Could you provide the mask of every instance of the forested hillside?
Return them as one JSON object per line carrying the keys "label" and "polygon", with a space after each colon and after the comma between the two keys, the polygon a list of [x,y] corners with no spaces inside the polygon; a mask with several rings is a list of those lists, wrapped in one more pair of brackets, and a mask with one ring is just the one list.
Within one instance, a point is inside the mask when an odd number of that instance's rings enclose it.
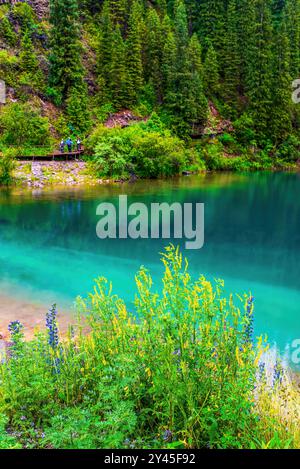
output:
{"label": "forested hillside", "polygon": [[[7,104],[0,108],[0,144],[5,145],[48,145],[71,132],[85,136],[92,134],[91,152],[99,141],[107,140],[107,132],[98,128],[112,114],[125,109],[144,121],[144,126],[153,130],[166,138],[179,138],[188,142],[191,137],[200,139],[197,156],[188,156],[190,168],[204,164],[211,169],[234,166],[233,160],[245,156],[259,167],[263,160],[268,167],[271,159],[284,163],[295,163],[299,157],[299,106],[292,101],[292,83],[299,77],[300,59],[300,0],[107,0],[103,1],[51,0],[38,2],[10,2],[0,6],[0,78],[6,81],[8,94]],[[100,151],[100,161],[108,154]],[[221,155],[231,162],[219,161]],[[212,146],[210,136],[217,137]],[[117,172],[110,168],[107,172]]]}

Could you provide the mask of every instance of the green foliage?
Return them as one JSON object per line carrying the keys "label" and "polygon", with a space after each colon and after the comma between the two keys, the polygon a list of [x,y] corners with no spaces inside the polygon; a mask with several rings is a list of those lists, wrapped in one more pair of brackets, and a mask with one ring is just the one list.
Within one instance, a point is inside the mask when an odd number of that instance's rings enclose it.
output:
{"label": "green foliage", "polygon": [[91,125],[91,121],[90,114],[88,111],[88,102],[87,91],[83,86],[80,91],[75,88],[69,90],[69,94],[66,100],[66,113],[69,124],[79,133],[86,133],[90,129]]}
{"label": "green foliage", "polygon": [[[63,341],[53,341],[53,332],[57,326],[55,315],[48,326],[47,333],[37,333],[32,341],[24,343],[21,337],[11,336],[14,347],[8,360],[0,364],[0,403],[1,407],[0,436],[7,424],[25,448],[87,449],[98,448],[254,448],[267,446],[271,427],[263,427],[254,399],[254,389],[258,359],[264,349],[260,340],[256,347],[249,339],[249,321],[254,311],[249,312],[249,300],[246,294],[236,306],[231,295],[228,299],[223,294],[224,283],[219,280],[212,284],[203,277],[193,280],[179,251],[170,246],[162,256],[165,271],[162,279],[161,294],[153,290],[151,274],[143,267],[136,276],[137,293],[134,303],[134,311],[129,312],[123,300],[113,294],[111,285],[103,277],[97,280],[93,293],[85,300],[79,298],[77,302],[78,311],[84,316]],[[274,448],[293,444],[293,439],[284,426],[263,414],[264,423],[271,425],[278,433],[270,443]],[[3,433],[6,445],[16,443]],[[90,332],[83,335],[83,328]]]}
{"label": "green foliage", "polygon": [[13,172],[16,167],[16,150],[12,149],[8,150],[7,150],[1,155],[0,153],[0,185],[6,185],[6,186],[10,185],[13,181]]}
{"label": "green foliage", "polygon": [[68,97],[71,90],[76,89],[79,91],[84,91],[83,79],[84,71],[81,61],[81,56],[82,46],[80,40],[79,15],[78,4],[77,0],[52,0],[50,3],[50,21],[52,26],[51,33],[50,73],[49,78],[49,86],[55,90],[57,94],[57,102]]}
{"label": "green foliage", "polygon": [[119,128],[114,129],[110,129],[100,126],[91,137],[87,143],[87,147],[94,151],[93,166],[99,177],[107,176],[110,177],[125,177],[132,173],[143,178],[156,178],[167,177],[179,174],[183,170],[187,160],[187,154],[183,142],[177,138],[170,135],[169,132],[163,130],[162,124],[154,117],[153,121],[148,124],[137,124],[123,130]]}
{"label": "green foliage", "polygon": [[10,450],[21,449],[21,445],[18,442],[16,438],[10,435],[6,432],[7,420],[2,413],[1,415],[0,413],[0,449],[3,450]]}
{"label": "green foliage", "polygon": [[220,86],[219,81],[219,69],[217,55],[213,45],[210,45],[207,52],[204,64],[204,77],[205,89],[208,95],[212,98],[216,97],[218,94]]}
{"label": "green foliage", "polygon": [[28,105],[24,104],[13,103],[3,108],[0,114],[0,125],[1,135],[0,142],[5,145],[13,145],[17,147],[40,145],[48,145],[50,141],[49,123],[47,118],[41,117],[38,111]]}
{"label": "green foliage", "polygon": [[0,37],[4,39],[6,43],[12,47],[16,45],[17,40],[17,36],[7,16],[4,16],[0,21]]}
{"label": "green foliage", "polygon": [[12,14],[14,18],[21,26],[23,30],[23,31],[33,29],[36,23],[36,16],[34,11],[30,5],[28,3],[24,2],[19,2],[14,5],[14,6],[12,10]]}
{"label": "green foliage", "polygon": [[[159,113],[172,132],[185,140],[202,135],[209,116],[208,100],[220,111],[220,119],[231,119],[236,124],[235,135],[243,150],[248,146],[258,154],[270,144],[275,153],[290,136],[297,138],[300,126],[300,110],[291,100],[291,84],[300,74],[300,56],[298,44],[300,40],[300,0],[275,1],[271,0],[201,0],[162,0],[151,2],[140,0],[106,0],[99,2],[71,0],[50,0],[50,19],[38,19],[33,8],[26,2],[19,2],[12,7],[2,6],[0,17],[0,40],[4,47],[0,52],[0,78],[6,81],[10,97],[21,102],[33,101],[34,94],[45,103],[48,97],[64,114],[65,120],[82,134],[87,134],[94,122],[104,122],[107,108],[112,112],[129,109],[139,116],[147,117],[153,112]],[[51,112],[51,125],[59,131],[54,108]]]}

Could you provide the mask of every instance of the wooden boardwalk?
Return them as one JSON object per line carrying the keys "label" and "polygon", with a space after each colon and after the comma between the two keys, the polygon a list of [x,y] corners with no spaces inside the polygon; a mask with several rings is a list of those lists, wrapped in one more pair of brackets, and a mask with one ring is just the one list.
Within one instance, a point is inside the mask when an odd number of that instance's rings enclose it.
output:
{"label": "wooden boardwalk", "polygon": [[53,152],[43,156],[39,155],[25,156],[17,156],[17,160],[24,161],[59,161],[63,160],[67,161],[74,160],[78,160],[84,154],[84,150],[83,147],[80,151],[74,150],[76,151],[67,152],[69,151],[62,152],[58,150],[54,150]]}

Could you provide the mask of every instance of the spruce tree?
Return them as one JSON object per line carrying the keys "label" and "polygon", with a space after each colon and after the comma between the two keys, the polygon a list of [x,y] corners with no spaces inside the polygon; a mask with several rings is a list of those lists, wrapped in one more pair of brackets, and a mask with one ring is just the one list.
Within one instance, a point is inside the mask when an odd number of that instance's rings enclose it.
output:
{"label": "spruce tree", "polygon": [[127,88],[128,104],[134,104],[136,102],[144,82],[143,77],[142,45],[142,10],[140,2],[138,0],[134,0],[133,2],[129,20],[128,35],[126,45],[126,54],[127,76]]}
{"label": "spruce tree", "polygon": [[210,44],[205,58],[204,65],[203,70],[204,68],[204,83],[205,91],[208,97],[212,99],[219,95],[218,94],[220,89],[220,80],[218,60],[216,52],[212,44]]}
{"label": "spruce tree", "polygon": [[229,105],[229,114],[232,118],[236,115],[236,111],[240,79],[240,59],[238,42],[237,19],[236,0],[230,0],[227,13],[227,14],[225,45],[224,66],[224,82],[222,91],[222,95]]}
{"label": "spruce tree", "polygon": [[119,25],[113,35],[112,52],[109,73],[109,87],[111,94],[111,99],[116,109],[120,109],[127,105],[127,97],[126,84],[127,80],[125,58],[125,45],[121,33]]}
{"label": "spruce tree", "polygon": [[273,83],[272,78],[272,57],[273,35],[271,16],[270,4],[268,0],[256,0],[255,9],[255,27],[252,39],[253,43],[253,56],[250,63],[251,67],[250,71],[249,82],[247,85],[247,91],[250,104],[250,109],[257,131],[258,137],[262,139],[266,137],[271,138],[271,133],[269,124],[269,120],[272,110],[272,87]]}
{"label": "spruce tree", "polygon": [[206,120],[207,114],[207,103],[203,91],[201,52],[201,48],[197,36],[193,35],[191,39],[189,38],[188,19],[186,9],[183,1],[177,0],[175,5],[174,34],[170,33],[168,36],[164,51],[164,66],[166,81],[166,88],[165,105],[172,114],[175,125],[177,129],[180,133],[185,134],[190,126],[200,125]]}
{"label": "spruce tree", "polygon": [[240,70],[239,74],[240,80],[239,86],[241,95],[247,94],[248,89],[251,84],[253,67],[255,67],[256,54],[255,47],[255,42],[253,39],[255,34],[256,16],[255,1],[243,0],[239,0],[236,2],[237,22],[238,47],[240,64]]}
{"label": "spruce tree", "polygon": [[114,24],[119,26],[123,34],[125,30],[127,25],[127,22],[128,0],[108,0],[108,3],[111,16]]}
{"label": "spruce tree", "polygon": [[285,139],[292,132],[292,124],[291,107],[292,103],[291,98],[291,87],[292,79],[290,73],[290,46],[286,27],[286,23],[282,21],[276,32],[275,39],[273,72],[272,75],[273,80],[272,95],[272,113],[270,117],[270,123],[272,139],[277,143]]}
{"label": "spruce tree", "polygon": [[37,72],[39,68],[39,64],[32,41],[30,35],[28,31],[26,31],[23,37],[21,42],[20,65],[21,69],[24,71],[32,73],[36,73]]}
{"label": "spruce tree", "polygon": [[50,0],[50,21],[51,25],[50,44],[51,50],[50,59],[50,69],[49,84],[55,91],[58,97],[63,100],[70,96],[70,90],[84,90],[84,81],[83,83],[84,70],[81,61],[81,50],[78,3],[77,0]]}
{"label": "spruce tree", "polygon": [[114,31],[111,16],[109,5],[107,0],[104,3],[100,19],[100,38],[98,52],[98,65],[97,69],[98,73],[98,83],[100,90],[99,94],[102,102],[104,102],[110,99],[110,75],[111,61],[114,38]]}
{"label": "spruce tree", "polygon": [[162,60],[163,38],[161,21],[158,14],[155,9],[149,8],[146,18],[146,48],[144,73],[146,81],[151,83],[156,93],[157,101],[161,103],[162,97]]}
{"label": "spruce tree", "polygon": [[199,33],[199,36],[207,47],[212,44],[217,55],[217,59],[220,65],[222,65],[222,61],[224,54],[226,31],[225,27],[226,25],[226,8],[227,0],[202,0],[199,4],[199,15],[198,13],[199,22],[196,29]]}

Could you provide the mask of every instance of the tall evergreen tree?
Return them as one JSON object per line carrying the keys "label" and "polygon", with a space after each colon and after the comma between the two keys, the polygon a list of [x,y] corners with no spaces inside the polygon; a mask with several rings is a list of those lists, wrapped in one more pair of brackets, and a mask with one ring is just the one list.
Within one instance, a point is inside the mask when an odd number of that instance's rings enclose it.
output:
{"label": "tall evergreen tree", "polygon": [[119,109],[127,105],[126,98],[127,93],[126,90],[126,86],[127,78],[126,74],[125,53],[125,45],[121,33],[119,25],[113,35],[112,51],[110,67],[109,74],[109,88],[111,92],[111,98],[113,103],[117,109]]}
{"label": "tall evergreen tree", "polygon": [[50,0],[50,19],[51,27],[50,43],[51,47],[49,84],[55,91],[60,99],[66,99],[69,95],[71,89],[84,90],[84,84],[83,79],[84,75],[84,71],[81,60],[81,50],[78,3],[77,0]]}
{"label": "tall evergreen tree", "polygon": [[39,69],[39,64],[32,41],[30,37],[30,35],[28,31],[26,31],[23,37],[21,42],[20,65],[22,70],[27,72],[36,73]]}
{"label": "tall evergreen tree", "polygon": [[227,13],[226,32],[225,44],[224,67],[224,81],[222,94],[229,105],[229,114],[232,118],[236,115],[237,99],[238,99],[240,78],[240,60],[238,40],[237,17],[236,0],[230,0]]}
{"label": "tall evergreen tree", "polygon": [[277,29],[275,36],[274,59],[273,71],[272,106],[272,113],[270,117],[270,125],[273,139],[278,142],[282,141],[291,133],[292,129],[291,107],[292,103],[291,98],[291,87],[292,79],[290,73],[290,46],[285,21],[282,20],[280,25]]}
{"label": "tall evergreen tree", "polygon": [[218,58],[215,50],[212,44],[210,44],[205,58],[204,65],[204,81],[205,89],[207,96],[211,98],[211,99],[215,98],[218,94],[220,89],[220,78],[219,71]]}
{"label": "tall evergreen tree", "polygon": [[250,103],[250,108],[259,137],[271,137],[271,133],[269,123],[269,119],[272,109],[272,87],[273,83],[272,78],[272,57],[273,33],[270,4],[269,0],[256,0],[255,7],[255,25],[253,37],[251,38],[253,42],[253,54],[256,54],[251,59],[250,66],[251,64],[250,74],[247,92]]}
{"label": "tall evergreen tree", "polygon": [[146,19],[146,54],[144,72],[146,81],[150,82],[155,90],[158,102],[162,102],[162,60],[163,38],[161,21],[159,16],[155,9],[149,8]]}
{"label": "tall evergreen tree", "polygon": [[210,46],[208,45],[212,44],[217,55],[219,64],[222,64],[222,60],[224,55],[225,40],[226,34],[226,8],[227,0],[202,0],[199,4],[199,14],[198,16],[199,22],[197,26],[197,30],[205,45]]}
{"label": "tall evergreen tree", "polygon": [[[237,20],[237,28],[240,69],[239,73],[240,81],[239,86],[241,95],[247,94],[248,89],[251,84],[253,67],[255,67],[255,43],[253,39],[255,33],[256,17],[255,1],[243,0],[239,0],[236,2]],[[230,47],[228,43],[226,47]]]}
{"label": "tall evergreen tree", "polygon": [[114,23],[115,24],[119,26],[122,32],[124,32],[127,24],[127,22],[128,0],[108,0],[108,3],[112,19]]}
{"label": "tall evergreen tree", "polygon": [[127,54],[127,87],[128,103],[135,104],[144,82],[143,71],[142,48],[142,10],[140,0],[134,0],[133,2],[129,20],[128,35],[126,44]]}
{"label": "tall evergreen tree", "polygon": [[107,0],[104,3],[100,19],[100,39],[98,53],[98,65],[97,69],[98,73],[98,83],[100,90],[100,94],[102,101],[106,101],[110,98],[110,94],[109,90],[110,86],[109,82],[113,42],[114,31],[111,16],[109,5]]}

